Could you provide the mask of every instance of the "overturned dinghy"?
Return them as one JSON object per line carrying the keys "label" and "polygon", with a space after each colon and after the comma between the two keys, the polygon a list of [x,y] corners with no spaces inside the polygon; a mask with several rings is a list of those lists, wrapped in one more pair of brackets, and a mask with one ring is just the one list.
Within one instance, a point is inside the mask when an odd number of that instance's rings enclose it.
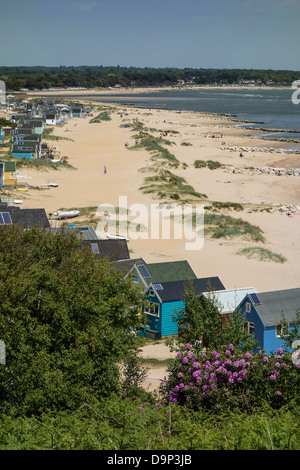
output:
{"label": "overturned dinghy", "polygon": [[80,213],[80,211],[76,210],[71,210],[69,211],[58,211],[53,213],[53,215],[58,217],[58,219],[63,219],[77,217]]}
{"label": "overturned dinghy", "polygon": [[126,237],[122,235],[114,234],[106,233],[107,238],[112,239],[116,239],[129,241],[130,240]]}

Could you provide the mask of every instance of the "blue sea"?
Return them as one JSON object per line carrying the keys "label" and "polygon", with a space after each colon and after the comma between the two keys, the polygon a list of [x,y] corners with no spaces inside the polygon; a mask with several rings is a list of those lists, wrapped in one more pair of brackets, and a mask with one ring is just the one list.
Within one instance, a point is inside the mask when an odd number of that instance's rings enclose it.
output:
{"label": "blue sea", "polygon": [[[130,104],[136,106],[148,108],[157,108],[181,111],[191,111],[195,112],[233,115],[236,120],[248,122],[236,125],[258,129],[257,136],[273,139],[278,138],[293,140],[300,140],[300,104],[296,105],[292,101],[293,89],[283,89],[257,88],[253,89],[245,88],[210,88],[177,90],[165,87],[167,90],[153,93],[131,94],[101,95],[88,95],[92,98],[102,102]],[[262,132],[266,130],[272,130],[276,132]],[[76,99],[81,99],[77,94]]]}
{"label": "blue sea", "polygon": [[258,135],[270,138],[275,138],[300,139],[300,104],[297,105],[292,102],[292,95],[295,90],[289,89],[267,89],[261,88],[257,89],[225,89],[221,88],[215,89],[206,88],[199,90],[188,89],[182,90],[172,90],[166,87],[166,91],[153,93],[136,94],[104,95],[98,96],[100,101],[115,103],[131,104],[135,106],[167,109],[171,110],[234,115],[234,119],[248,122],[241,125],[245,127],[257,128],[263,130],[272,129],[282,131],[295,131],[295,133],[277,132],[271,134],[269,133],[258,132]]}

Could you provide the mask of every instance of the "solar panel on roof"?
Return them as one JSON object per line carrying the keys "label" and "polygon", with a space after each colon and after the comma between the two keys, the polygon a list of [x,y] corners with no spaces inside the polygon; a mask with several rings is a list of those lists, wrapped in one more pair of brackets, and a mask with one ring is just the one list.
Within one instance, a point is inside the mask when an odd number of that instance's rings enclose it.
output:
{"label": "solar panel on roof", "polygon": [[151,278],[151,276],[146,267],[142,264],[143,265],[138,265],[138,267],[144,278]]}
{"label": "solar panel on roof", "polygon": [[249,294],[253,301],[255,305],[261,305],[261,302],[258,297],[255,293],[251,293],[253,294]]}
{"label": "solar panel on roof", "polygon": [[4,224],[12,224],[12,220],[10,214],[11,213],[6,212],[4,213],[2,213],[3,221],[4,219]]}
{"label": "solar panel on roof", "polygon": [[155,289],[158,290],[163,290],[163,286],[160,284],[154,284]]}

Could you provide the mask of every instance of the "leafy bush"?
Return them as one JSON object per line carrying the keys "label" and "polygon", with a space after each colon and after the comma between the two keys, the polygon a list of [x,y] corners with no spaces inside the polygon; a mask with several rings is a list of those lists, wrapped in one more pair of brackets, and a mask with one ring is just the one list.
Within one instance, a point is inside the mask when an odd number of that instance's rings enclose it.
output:
{"label": "leafy bush", "polygon": [[235,352],[232,343],[223,354],[213,351],[202,352],[196,355],[191,349],[190,345],[186,344],[185,349],[177,354],[177,357],[170,369],[170,375],[166,382],[161,384],[161,389],[165,403],[175,403],[189,407],[194,410],[205,408],[214,411],[223,411],[231,409],[250,411],[266,406],[277,409],[293,401],[299,402],[299,364],[293,364],[291,355],[284,354],[280,348],[277,354],[266,355],[262,352],[255,354],[248,352],[242,354],[239,350]]}
{"label": "leafy bush", "polygon": [[218,161],[214,161],[210,160],[207,163],[207,167],[212,170],[220,168],[222,166]]}
{"label": "leafy bush", "polygon": [[200,160],[196,160],[194,163],[194,167],[197,168],[202,168],[207,167],[212,170],[220,168],[223,165],[217,161],[207,160],[209,161]]}
{"label": "leafy bush", "polygon": [[206,161],[202,160],[196,160],[194,163],[194,167],[197,168],[201,168],[206,167]]}

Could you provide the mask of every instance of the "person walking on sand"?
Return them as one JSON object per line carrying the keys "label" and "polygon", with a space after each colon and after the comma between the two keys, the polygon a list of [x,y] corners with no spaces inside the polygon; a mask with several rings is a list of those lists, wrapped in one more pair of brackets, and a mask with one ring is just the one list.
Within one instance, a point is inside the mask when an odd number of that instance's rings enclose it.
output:
{"label": "person walking on sand", "polygon": [[105,165],[104,168],[104,176],[107,172],[107,169]]}

